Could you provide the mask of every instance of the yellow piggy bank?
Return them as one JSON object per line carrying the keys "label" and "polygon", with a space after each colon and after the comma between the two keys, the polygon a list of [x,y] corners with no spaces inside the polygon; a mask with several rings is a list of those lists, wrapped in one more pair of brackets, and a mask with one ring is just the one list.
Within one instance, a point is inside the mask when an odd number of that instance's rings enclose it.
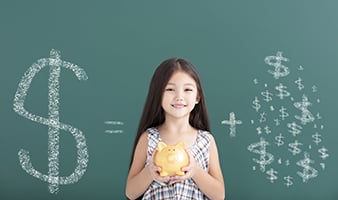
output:
{"label": "yellow piggy bank", "polygon": [[180,169],[183,167],[188,166],[189,162],[189,157],[186,151],[185,150],[185,145],[183,141],[175,145],[167,145],[163,142],[159,142],[157,146],[157,151],[155,156],[154,161],[157,166],[161,167],[160,176],[177,175],[184,175],[184,172]]}

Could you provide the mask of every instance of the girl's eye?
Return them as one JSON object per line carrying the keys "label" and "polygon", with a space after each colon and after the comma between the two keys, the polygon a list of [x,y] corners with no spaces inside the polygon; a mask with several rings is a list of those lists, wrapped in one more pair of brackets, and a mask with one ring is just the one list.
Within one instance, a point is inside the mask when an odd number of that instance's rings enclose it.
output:
{"label": "girl's eye", "polygon": [[189,92],[194,90],[190,88],[186,88],[185,91],[189,91]]}
{"label": "girl's eye", "polygon": [[174,91],[174,89],[172,88],[166,88],[165,91]]}

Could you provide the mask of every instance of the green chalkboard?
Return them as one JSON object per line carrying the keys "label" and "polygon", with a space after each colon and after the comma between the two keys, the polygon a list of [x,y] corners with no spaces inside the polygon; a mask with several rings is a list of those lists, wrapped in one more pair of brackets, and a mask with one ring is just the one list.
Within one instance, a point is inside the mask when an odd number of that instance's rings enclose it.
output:
{"label": "green chalkboard", "polygon": [[212,132],[217,143],[227,194],[228,200],[280,200],[285,199],[338,200],[337,181],[338,149],[336,145],[337,114],[338,40],[338,2],[329,0],[319,1],[304,0],[270,1],[266,0],[252,1],[177,1],[99,1],[38,1],[14,1],[0,2],[0,54],[1,58],[0,89],[0,199],[125,199],[125,185],[133,143],[151,77],[155,68],[164,60],[171,57],[182,57],[192,62],[200,73],[210,115]]}

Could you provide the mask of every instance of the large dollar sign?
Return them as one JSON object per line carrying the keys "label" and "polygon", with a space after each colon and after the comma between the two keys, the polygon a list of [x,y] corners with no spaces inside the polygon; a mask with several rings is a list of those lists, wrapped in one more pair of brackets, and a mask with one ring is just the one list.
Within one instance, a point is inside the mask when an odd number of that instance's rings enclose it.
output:
{"label": "large dollar sign", "polygon": [[288,61],[288,59],[282,56],[282,52],[277,52],[276,56],[267,56],[264,61],[265,61],[265,63],[274,67],[275,69],[274,71],[270,70],[268,70],[269,73],[273,75],[275,79],[279,79],[280,77],[284,77],[288,75],[290,73],[288,67],[285,66],[280,63],[283,61]]}
{"label": "large dollar sign", "polygon": [[314,168],[309,165],[315,162],[314,161],[310,159],[310,155],[306,152],[304,154],[304,159],[297,162],[296,164],[301,167],[303,167],[303,171],[301,172],[298,171],[297,173],[303,180],[303,182],[307,182],[310,178],[314,178],[318,176],[318,171]]}
{"label": "large dollar sign", "polygon": [[[260,165],[260,170],[263,172],[265,172],[266,166],[267,165],[271,164],[274,160],[274,156],[266,151],[266,146],[270,144],[263,138],[260,138],[260,141],[249,145],[248,148],[249,151],[260,155],[260,159],[253,158],[253,161]],[[260,147],[258,151],[257,147]]]}
{"label": "large dollar sign", "polygon": [[[26,71],[19,84],[14,99],[14,111],[20,115],[35,122],[43,124],[48,126],[48,159],[49,163],[48,165],[49,169],[47,175],[35,170],[30,160],[29,152],[27,150],[21,149],[18,153],[21,166],[27,173],[45,182],[49,183],[49,189],[50,193],[57,193],[60,185],[64,185],[74,183],[78,181],[82,177],[86,170],[88,161],[88,154],[85,136],[83,134],[81,130],[59,121],[59,80],[61,68],[62,67],[72,70],[79,80],[85,80],[88,78],[84,70],[74,64],[61,60],[59,52],[53,49],[50,51],[50,58],[44,58],[40,59],[35,63]],[[49,116],[48,118],[38,116],[27,111],[24,107],[24,101],[33,78],[40,70],[46,66],[50,66],[50,74],[48,82]],[[75,138],[77,150],[77,165],[73,173],[66,177],[59,177],[59,131],[60,129],[71,133]]]}

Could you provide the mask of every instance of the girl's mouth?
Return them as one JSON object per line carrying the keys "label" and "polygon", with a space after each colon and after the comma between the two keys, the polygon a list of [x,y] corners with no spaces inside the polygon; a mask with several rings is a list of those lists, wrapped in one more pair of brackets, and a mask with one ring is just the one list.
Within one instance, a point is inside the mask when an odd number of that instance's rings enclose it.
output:
{"label": "girl's mouth", "polygon": [[182,104],[172,104],[172,108],[173,107],[178,109],[186,107],[186,105]]}

